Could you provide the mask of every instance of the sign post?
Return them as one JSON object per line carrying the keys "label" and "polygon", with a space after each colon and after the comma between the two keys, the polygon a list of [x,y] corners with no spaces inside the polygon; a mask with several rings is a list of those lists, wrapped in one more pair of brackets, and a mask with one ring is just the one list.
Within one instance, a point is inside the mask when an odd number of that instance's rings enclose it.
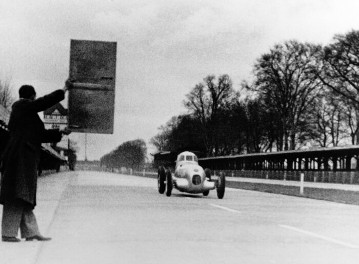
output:
{"label": "sign post", "polygon": [[69,90],[69,96],[68,107],[69,111],[68,118],[68,127],[73,132],[88,133],[113,134],[115,91],[116,67],[116,58],[117,42],[92,41],[84,40],[71,40],[70,61],[70,69],[69,78],[73,81],[73,85]]}

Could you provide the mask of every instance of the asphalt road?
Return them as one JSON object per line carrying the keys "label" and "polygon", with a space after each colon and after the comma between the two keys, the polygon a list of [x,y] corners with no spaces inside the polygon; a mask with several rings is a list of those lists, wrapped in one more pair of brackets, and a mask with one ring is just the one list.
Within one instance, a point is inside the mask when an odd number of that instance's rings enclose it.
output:
{"label": "asphalt road", "polygon": [[171,198],[158,193],[155,179],[96,172],[76,172],[74,173],[62,173],[40,179],[39,204],[36,212],[41,229],[54,240],[48,242],[22,242],[15,245],[0,243],[0,253],[6,257],[4,263],[23,263],[24,254],[28,254],[31,259],[27,263],[35,264],[70,263],[79,264],[136,263],[179,263],[183,264],[218,263],[316,263],[359,263],[359,206],[347,205],[301,198],[227,188],[224,200],[218,200],[214,191],[207,198],[200,195],[187,195],[174,190]]}

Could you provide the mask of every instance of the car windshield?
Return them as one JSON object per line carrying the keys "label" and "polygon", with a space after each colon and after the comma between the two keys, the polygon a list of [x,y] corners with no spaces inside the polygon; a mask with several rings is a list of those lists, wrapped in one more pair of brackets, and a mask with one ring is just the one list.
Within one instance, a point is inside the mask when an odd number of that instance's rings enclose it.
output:
{"label": "car windshield", "polygon": [[190,155],[179,155],[177,159],[177,162],[184,161],[186,161],[193,162],[193,161],[198,163],[198,159],[196,155],[192,154]]}

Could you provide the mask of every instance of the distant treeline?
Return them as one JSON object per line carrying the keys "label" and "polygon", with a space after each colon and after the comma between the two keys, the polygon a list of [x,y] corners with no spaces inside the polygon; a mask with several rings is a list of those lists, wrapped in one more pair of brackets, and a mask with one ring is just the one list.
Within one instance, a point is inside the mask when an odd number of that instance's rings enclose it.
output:
{"label": "distant treeline", "polygon": [[112,168],[125,168],[138,169],[143,167],[145,163],[146,159],[147,150],[146,143],[141,139],[134,140],[125,142],[109,153],[100,158],[100,166],[114,169]]}

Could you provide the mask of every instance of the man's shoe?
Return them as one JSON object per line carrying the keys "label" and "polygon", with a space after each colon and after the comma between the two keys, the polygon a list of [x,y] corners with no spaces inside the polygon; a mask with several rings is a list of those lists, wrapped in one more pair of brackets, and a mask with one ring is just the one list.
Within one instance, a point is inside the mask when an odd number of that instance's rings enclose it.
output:
{"label": "man's shoe", "polygon": [[2,236],[2,241],[5,242],[20,242],[21,240],[15,237]]}
{"label": "man's shoe", "polygon": [[41,235],[33,235],[35,236],[28,237],[27,236],[26,241],[31,241],[35,240],[40,241],[48,241],[52,239],[49,237],[45,237]]}

